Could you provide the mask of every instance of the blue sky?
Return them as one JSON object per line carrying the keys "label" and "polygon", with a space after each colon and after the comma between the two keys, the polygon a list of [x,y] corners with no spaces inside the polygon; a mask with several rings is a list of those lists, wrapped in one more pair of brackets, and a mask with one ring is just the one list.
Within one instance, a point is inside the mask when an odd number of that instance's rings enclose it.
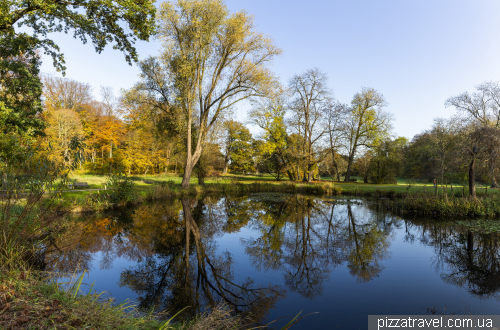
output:
{"label": "blue sky", "polygon": [[[496,0],[417,0],[346,0],[342,1],[226,0],[231,11],[245,10],[254,16],[257,30],[271,36],[284,52],[271,67],[285,85],[293,74],[299,74],[310,68],[319,68],[328,74],[330,86],[339,102],[349,103],[353,95],[363,87],[373,87],[384,95],[389,104],[386,109],[394,114],[394,134],[410,138],[431,126],[433,117],[449,117],[455,113],[454,109],[444,107],[445,99],[465,91],[472,91],[474,86],[486,81],[500,81],[500,1]],[[67,77],[91,84],[97,94],[100,86],[112,86],[117,93],[120,88],[130,88],[137,80],[138,68],[129,66],[120,52],[109,47],[101,54],[95,53],[93,46],[73,39],[70,35],[58,34],[53,37],[64,52],[68,69]],[[148,43],[142,41],[136,45],[141,58],[158,54],[161,44],[154,40]],[[50,59],[46,59],[42,67],[43,72],[54,73]],[[245,121],[245,106],[234,114],[237,120]]]}

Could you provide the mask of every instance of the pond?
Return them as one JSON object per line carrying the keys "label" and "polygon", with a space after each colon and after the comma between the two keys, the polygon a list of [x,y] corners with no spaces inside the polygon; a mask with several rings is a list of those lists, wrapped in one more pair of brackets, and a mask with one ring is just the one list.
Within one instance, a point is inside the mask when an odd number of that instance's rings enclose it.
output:
{"label": "pond", "polygon": [[[500,239],[497,235],[473,233],[452,223],[429,219],[401,218],[388,212],[383,201],[360,199],[337,199],[333,198],[261,193],[242,197],[205,197],[201,199],[177,199],[142,205],[91,219],[76,219],[71,222],[66,233],[55,242],[57,248],[47,256],[48,268],[63,272],[72,272],[78,267],[89,271],[84,283],[94,283],[96,292],[107,291],[118,303],[128,299],[145,309],[169,310],[170,314],[190,306],[180,317],[188,317],[222,301],[241,311],[251,312],[254,318],[265,324],[279,317],[317,312],[304,318],[293,329],[367,329],[367,315],[382,314],[400,314],[425,315],[431,313],[500,315]],[[289,321],[283,317],[273,324],[277,329]]]}

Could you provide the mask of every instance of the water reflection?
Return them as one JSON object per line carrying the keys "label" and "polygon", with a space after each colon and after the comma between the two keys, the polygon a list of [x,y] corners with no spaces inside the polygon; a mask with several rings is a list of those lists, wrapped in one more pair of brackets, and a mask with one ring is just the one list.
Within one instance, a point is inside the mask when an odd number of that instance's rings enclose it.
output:
{"label": "water reflection", "polygon": [[421,244],[433,246],[435,254],[433,260],[433,265],[443,281],[448,284],[452,284],[460,288],[464,288],[471,294],[484,299],[500,299],[500,236],[493,234],[484,234],[474,233],[469,230],[462,230],[453,224],[426,220],[412,222],[409,226],[418,227],[420,234],[417,238]]}
{"label": "water reflection", "polygon": [[[237,311],[248,312],[257,320],[262,319],[289,292],[311,301],[324,294],[326,285],[338,267],[346,268],[359,285],[369,285],[376,278],[383,277],[385,268],[390,262],[393,251],[391,247],[397,236],[401,244],[430,247],[433,251],[431,265],[439,275],[441,283],[465,289],[471,294],[484,299],[499,298],[500,287],[499,240],[496,235],[483,235],[464,231],[452,223],[412,219],[404,220],[387,213],[383,204],[367,201],[333,200],[281,194],[256,194],[252,196],[171,200],[149,205],[142,205],[119,215],[111,215],[93,220],[70,222],[66,232],[55,243],[54,248],[47,258],[50,267],[62,271],[71,271],[79,265],[81,269],[113,269],[113,261],[120,257],[132,263],[125,269],[117,269],[119,285],[135,292],[140,307],[147,309],[154,307],[174,313],[187,306],[192,306],[183,317],[188,317],[222,301],[234,307]],[[246,256],[244,260],[222,242],[225,236],[243,233],[237,242]],[[262,280],[264,272],[270,280]],[[244,277],[239,270],[245,268]]]}

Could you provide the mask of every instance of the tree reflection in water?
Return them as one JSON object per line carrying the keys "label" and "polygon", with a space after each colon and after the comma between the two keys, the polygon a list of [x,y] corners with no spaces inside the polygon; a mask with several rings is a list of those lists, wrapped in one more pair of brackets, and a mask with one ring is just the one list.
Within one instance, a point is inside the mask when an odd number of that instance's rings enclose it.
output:
{"label": "tree reflection in water", "polygon": [[418,238],[420,242],[434,247],[435,252],[433,262],[436,270],[444,282],[466,289],[470,293],[484,299],[500,299],[500,237],[495,234],[486,234],[474,233],[469,230],[465,230],[449,222],[423,220],[415,222],[411,225],[419,227],[420,237]]}
{"label": "tree reflection in water", "polygon": [[[100,252],[99,268],[110,268],[115,258],[119,257],[134,261],[135,266],[121,272],[119,284],[138,293],[140,306],[146,309],[155,308],[173,313],[187,306],[192,306],[183,317],[188,317],[222,301],[232,306],[238,311],[250,312],[255,319],[261,319],[288,290],[311,299],[323,293],[324,285],[336,267],[345,265],[358,283],[367,283],[384,272],[383,260],[389,257],[389,246],[397,229],[401,228],[403,242],[434,246],[433,265],[445,282],[466,289],[471,293],[482,298],[498,298],[500,289],[499,240],[498,236],[474,234],[447,222],[411,220],[403,220],[388,214],[382,204],[356,201],[336,201],[285,194],[255,194],[250,196],[234,197],[172,200],[135,207],[131,213],[107,217],[89,222],[75,221],[70,223],[67,232],[54,243],[55,249],[46,256],[52,268],[71,272],[78,263],[83,268],[90,269],[94,255]],[[217,242],[222,235],[240,232],[244,228],[252,230],[252,235],[239,239],[256,272],[280,272],[285,286],[263,286],[249,278],[241,279],[234,275],[238,269],[231,253],[220,249]]]}
{"label": "tree reflection in water", "polygon": [[370,216],[365,218],[360,222],[356,220],[351,203],[345,205],[329,204],[311,198],[294,196],[280,201],[264,201],[252,203],[255,216],[253,227],[259,229],[262,236],[243,240],[247,252],[256,268],[266,270],[284,270],[285,283],[292,290],[306,297],[312,298],[322,293],[322,285],[329,278],[329,274],[336,266],[347,263],[352,275],[360,282],[367,282],[378,275],[383,269],[379,262],[387,256],[389,230],[379,227],[378,223]]}
{"label": "tree reflection in water", "polygon": [[[208,208],[203,200],[197,200],[193,209],[191,200],[183,199],[171,207],[181,206],[182,211],[164,219],[164,226],[172,228],[176,233],[177,240],[170,242],[158,237],[154,249],[155,254],[139,261],[135,267],[122,272],[119,285],[129,287],[140,295],[140,307],[147,308],[154,306],[159,309],[175,312],[189,305],[191,316],[202,311],[208,306],[213,306],[222,301],[235,308],[235,310],[248,312],[257,319],[261,319],[283,293],[279,287],[262,287],[254,285],[253,280],[249,278],[243,281],[239,281],[234,278],[234,264],[232,256],[228,251],[218,254],[215,238],[219,233],[211,220],[217,221],[216,217],[218,204],[211,204]],[[149,221],[136,218],[149,215],[135,212],[134,217],[134,223]],[[151,231],[151,235],[155,236],[155,231]]]}

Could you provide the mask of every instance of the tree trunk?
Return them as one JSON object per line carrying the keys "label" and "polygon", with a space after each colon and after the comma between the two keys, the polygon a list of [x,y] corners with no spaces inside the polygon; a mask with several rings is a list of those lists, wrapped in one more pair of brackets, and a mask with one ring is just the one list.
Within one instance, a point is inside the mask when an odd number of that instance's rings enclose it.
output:
{"label": "tree trunk", "polygon": [[[349,156],[347,169],[346,174],[344,180],[346,182],[348,182],[350,179],[351,170],[354,157],[356,149],[356,143],[354,148],[353,146],[353,148]],[[356,141],[357,143],[357,140]]]}
{"label": "tree trunk", "polygon": [[350,180],[351,169],[353,158],[351,155],[349,158],[347,169],[345,176],[344,181],[347,182]]}
{"label": "tree trunk", "polygon": [[224,168],[222,173],[223,175],[227,174],[228,170],[229,159],[229,155],[226,155],[224,158]]}
{"label": "tree trunk", "polygon": [[191,160],[192,161],[186,162],[186,164],[185,171],[184,171],[182,183],[181,184],[181,188],[189,188],[190,180],[193,169],[195,165],[195,162]]}
{"label": "tree trunk", "polygon": [[[201,145],[197,145],[196,151],[190,156],[188,155],[186,162],[185,173],[184,171],[183,179],[181,184],[181,188],[189,188],[190,180],[192,173],[193,170],[196,165],[200,159],[201,157],[202,148]],[[201,166],[200,167],[200,171],[202,171]]]}
{"label": "tree trunk", "polygon": [[475,162],[475,158],[476,157],[472,158],[469,168],[469,195],[472,197],[476,197],[475,184],[475,173],[474,168]]}
{"label": "tree trunk", "polygon": [[308,182],[312,182],[313,178],[313,171],[310,169],[308,169],[307,183]]}

